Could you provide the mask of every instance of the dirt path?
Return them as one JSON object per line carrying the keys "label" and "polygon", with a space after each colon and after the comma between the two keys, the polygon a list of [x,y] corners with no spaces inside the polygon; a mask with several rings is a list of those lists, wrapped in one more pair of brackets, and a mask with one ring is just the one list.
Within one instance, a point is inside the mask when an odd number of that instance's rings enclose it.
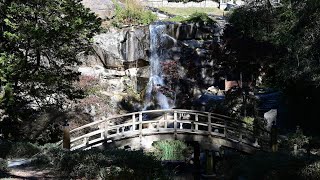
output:
{"label": "dirt path", "polygon": [[61,179],[50,169],[37,169],[33,167],[26,167],[18,166],[20,167],[11,168],[9,169],[9,173],[8,173],[3,177],[5,178],[0,178],[0,179],[21,180],[32,180],[51,179]]}

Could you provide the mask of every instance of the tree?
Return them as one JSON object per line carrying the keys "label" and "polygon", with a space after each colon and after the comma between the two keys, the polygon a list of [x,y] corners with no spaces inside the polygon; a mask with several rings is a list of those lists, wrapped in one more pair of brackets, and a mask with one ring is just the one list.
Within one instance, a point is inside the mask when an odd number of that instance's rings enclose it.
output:
{"label": "tree", "polygon": [[[264,41],[269,43],[277,50],[277,54],[272,54],[271,58],[262,58],[261,60],[265,62],[263,71],[266,72],[265,85],[277,88],[283,91],[285,95],[288,109],[288,121],[294,128],[297,122],[303,127],[309,126],[309,130],[316,132],[318,130],[315,125],[316,121],[313,117],[317,116],[317,108],[320,104],[320,98],[319,94],[320,84],[320,56],[319,52],[320,44],[320,1],[316,0],[287,0],[282,2],[283,6],[269,8],[259,5],[254,5],[246,6],[236,9],[230,18],[231,24],[239,29],[243,35],[254,39],[257,41]],[[269,49],[264,50],[269,52]]]}
{"label": "tree", "polygon": [[36,113],[52,106],[62,109],[66,99],[74,99],[80,95],[78,90],[74,89],[73,84],[78,78],[77,66],[81,63],[77,57],[78,53],[87,52],[90,48],[90,43],[93,36],[100,28],[100,20],[92,13],[81,4],[81,0],[0,0],[0,85],[1,89],[0,102],[0,108],[6,116],[2,123],[8,126],[15,126],[19,122],[31,117]]}
{"label": "tree", "polygon": [[275,61],[269,61],[269,66],[278,69],[270,71],[275,74],[269,74],[269,75],[275,85],[281,88],[292,81],[297,81],[301,80],[317,86],[320,85],[319,66],[319,53],[318,49],[320,40],[320,2],[316,0],[293,0],[284,2],[283,6],[270,10],[264,6],[254,6],[256,5],[246,6],[238,9],[230,16],[230,22],[236,27],[242,31],[244,35],[253,38],[258,41],[265,41],[271,43],[279,49],[281,54]]}

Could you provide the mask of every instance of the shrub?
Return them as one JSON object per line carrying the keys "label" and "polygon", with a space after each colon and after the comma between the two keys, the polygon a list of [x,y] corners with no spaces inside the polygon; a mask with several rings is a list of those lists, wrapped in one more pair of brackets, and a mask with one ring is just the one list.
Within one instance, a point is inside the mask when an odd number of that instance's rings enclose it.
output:
{"label": "shrub", "polygon": [[320,179],[320,161],[319,161],[312,163],[305,167],[301,170],[301,176],[305,179],[312,180],[316,180]]}
{"label": "shrub", "polygon": [[68,151],[55,147],[50,147],[43,151],[43,154],[37,155],[35,160],[32,163],[37,166],[41,167],[45,166],[49,166],[58,171],[64,176],[71,178],[82,179],[80,178],[91,179],[137,179],[137,177],[149,177],[149,179],[166,179],[162,169],[161,162],[157,161],[155,157],[144,154],[142,151],[109,150],[101,150],[95,149],[84,151]]}
{"label": "shrub", "polygon": [[29,158],[40,152],[41,148],[36,145],[31,143],[25,142],[17,142],[13,143],[8,142],[4,143],[1,143],[0,146],[1,151],[0,152],[0,158]]}
{"label": "shrub", "polygon": [[305,145],[309,143],[309,140],[310,138],[304,135],[302,131],[303,130],[297,129],[297,131],[293,133],[289,133],[287,136],[287,139],[281,142],[280,146],[284,147],[282,148],[293,150],[295,144],[296,144],[298,149],[300,149]]}
{"label": "shrub", "polygon": [[244,117],[243,120],[246,124],[247,125],[246,129],[247,128],[251,130],[253,130],[254,118],[252,117]]}
{"label": "shrub", "polygon": [[315,177],[319,177],[319,163],[314,163],[307,165],[311,162],[320,158],[316,157],[310,157],[302,156],[298,157],[285,153],[261,153],[263,152],[252,155],[242,156],[238,156],[231,160],[225,163],[232,163],[225,171],[226,179],[237,179],[240,177],[250,180],[261,179],[318,179]]}
{"label": "shrub", "polygon": [[6,160],[1,158],[0,159],[0,175],[1,173],[2,172],[6,172],[8,169],[7,170],[8,166],[7,168],[8,165]]}
{"label": "shrub", "polygon": [[196,12],[192,14],[191,13],[190,17],[183,21],[181,22],[190,23],[199,23],[200,26],[205,25],[212,25],[216,23],[216,21],[215,21],[208,16],[208,15],[209,14]]}

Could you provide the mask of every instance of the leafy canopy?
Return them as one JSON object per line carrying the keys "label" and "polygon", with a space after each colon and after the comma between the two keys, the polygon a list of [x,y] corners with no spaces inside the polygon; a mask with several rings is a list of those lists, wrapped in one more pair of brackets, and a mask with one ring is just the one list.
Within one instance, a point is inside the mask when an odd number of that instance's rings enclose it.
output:
{"label": "leafy canopy", "polygon": [[283,6],[275,8],[271,8],[267,6],[258,6],[256,5],[246,6],[236,9],[230,18],[230,22],[236,27],[245,35],[253,38],[259,41],[266,41],[271,43],[275,46],[281,47],[283,49],[282,56],[275,61],[270,62],[273,67],[277,67],[272,76],[280,81],[276,82],[278,86],[282,86],[289,82],[302,80],[316,86],[320,85],[319,46],[320,48],[320,1],[316,0],[292,0],[290,1],[284,1]]}
{"label": "leafy canopy", "polygon": [[73,81],[77,80],[79,74],[76,69],[80,62],[76,55],[82,52],[88,52],[93,35],[100,30],[100,20],[86,8],[82,5],[80,0],[2,0],[0,3],[0,90],[0,106],[1,112],[6,114],[6,121],[13,121],[22,120],[37,111],[53,105],[61,109],[66,99],[73,99],[79,95],[79,92],[74,89],[72,85]]}

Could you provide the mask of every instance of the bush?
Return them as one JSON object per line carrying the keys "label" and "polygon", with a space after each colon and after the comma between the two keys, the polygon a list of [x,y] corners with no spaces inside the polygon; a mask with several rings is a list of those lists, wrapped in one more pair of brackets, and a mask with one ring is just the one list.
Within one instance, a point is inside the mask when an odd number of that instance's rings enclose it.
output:
{"label": "bush", "polygon": [[292,151],[294,147],[295,143],[296,144],[298,149],[301,149],[303,146],[308,144],[310,139],[310,138],[304,135],[302,131],[303,130],[298,129],[297,131],[293,133],[290,133],[287,135],[287,139],[281,142],[280,146],[285,149],[291,150]]}
{"label": "bush", "polygon": [[197,12],[192,14],[191,13],[190,17],[183,21],[181,22],[190,23],[199,23],[200,26],[205,25],[212,25],[216,23],[216,21],[215,21],[208,16],[209,15],[205,13],[201,13]]}
{"label": "bush", "polygon": [[247,127],[245,127],[251,130],[253,130],[254,118],[252,117],[244,117],[242,121],[244,121],[246,123]]}
{"label": "bush", "polygon": [[29,158],[40,152],[41,148],[38,146],[34,144],[26,142],[18,142],[12,143],[10,142],[0,143],[0,158]]}
{"label": "bush", "polygon": [[8,165],[6,160],[1,158],[0,159],[0,175],[2,171],[3,172],[6,172],[8,169]]}
{"label": "bush", "polygon": [[304,179],[313,180],[319,180],[320,178],[320,161],[316,161],[318,162],[315,162],[307,166],[301,170],[301,175]]}
{"label": "bush", "polygon": [[153,146],[155,149],[154,153],[157,158],[161,160],[184,160],[187,152],[187,146],[184,142],[177,140],[162,140],[153,143]]}
{"label": "bush", "polygon": [[41,154],[37,155],[35,160],[31,163],[40,167],[49,166],[58,171],[64,176],[71,178],[82,179],[80,178],[91,179],[137,179],[137,177],[145,177],[151,179],[166,179],[160,161],[158,161],[152,156],[146,155],[141,151],[110,150],[99,150],[95,149],[84,151],[68,151],[55,147],[49,147]]}
{"label": "bush", "polygon": [[285,153],[261,153],[263,152],[252,155],[244,156],[238,156],[231,160],[225,163],[232,163],[225,170],[226,179],[237,179],[240,177],[250,180],[261,179],[319,179],[320,171],[320,165],[319,160],[315,163],[308,164],[320,158],[317,157],[310,157],[302,156],[298,157]]}

